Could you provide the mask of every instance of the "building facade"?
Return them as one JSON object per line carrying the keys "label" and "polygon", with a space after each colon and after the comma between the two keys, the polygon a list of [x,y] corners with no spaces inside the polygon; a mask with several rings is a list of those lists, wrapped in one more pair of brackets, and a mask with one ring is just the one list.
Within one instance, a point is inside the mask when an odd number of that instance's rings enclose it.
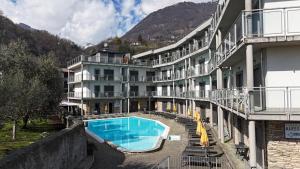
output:
{"label": "building facade", "polygon": [[[130,64],[119,64],[107,65],[114,70],[114,81],[107,84],[111,85],[114,83],[114,97],[104,97],[104,105],[109,100],[115,100],[114,106],[121,105],[122,112],[130,111],[130,99],[137,100],[132,105],[146,104],[154,106],[157,111],[173,111],[183,116],[192,116],[197,110],[205,118],[209,118],[210,123],[216,130],[221,143],[231,140],[236,144],[243,143],[249,148],[248,168],[300,168],[300,106],[300,45],[300,25],[298,21],[300,17],[300,0],[220,0],[213,16],[185,37],[174,44],[158,49],[149,51],[132,56],[134,62],[148,64],[141,66]],[[90,111],[97,107],[95,101],[99,99],[101,108],[102,97],[95,99],[95,92],[98,91],[104,95],[112,89],[100,85],[99,89],[94,86],[90,86],[95,80],[87,82],[81,80],[69,83],[74,84],[74,93],[69,93],[69,99],[79,98],[83,95],[83,104],[90,105]],[[80,78],[84,79],[87,72],[97,74],[94,69],[95,63],[91,62],[85,62],[82,57],[80,62],[69,66],[69,70],[74,71],[75,80],[79,69],[82,73]],[[148,79],[152,82],[140,80],[138,90],[134,86],[138,83],[129,79],[116,82],[118,73],[122,77],[130,77],[130,69],[134,69]],[[130,96],[133,91],[139,91],[138,97]],[[98,72],[105,73],[105,69]],[[86,76],[87,79],[95,77]],[[104,69],[106,65],[101,63]],[[102,80],[100,84],[106,84]]]}
{"label": "building facade", "polygon": [[155,73],[150,65],[146,62],[134,61],[129,60],[129,57],[122,53],[119,53],[103,50],[91,56],[80,56],[76,58],[68,63],[69,76],[68,89],[68,99],[70,102],[77,103],[81,109],[81,115],[93,114],[110,113],[135,112],[151,108],[154,109],[154,100],[151,100],[152,93],[156,90],[152,80]]}

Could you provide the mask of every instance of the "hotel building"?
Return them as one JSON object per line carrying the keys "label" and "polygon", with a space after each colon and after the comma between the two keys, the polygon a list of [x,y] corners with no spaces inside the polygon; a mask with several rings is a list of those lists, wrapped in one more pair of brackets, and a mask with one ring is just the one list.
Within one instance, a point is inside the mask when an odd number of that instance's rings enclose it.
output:
{"label": "hotel building", "polygon": [[70,64],[68,69],[74,71],[69,76],[69,92],[69,100],[80,102],[85,112],[91,112],[95,110],[101,112],[130,112],[145,108],[150,110],[155,109],[162,112],[173,111],[183,116],[192,116],[197,110],[205,118],[209,118],[210,123],[216,130],[221,143],[231,140],[236,144],[243,143],[249,148],[247,164],[249,168],[299,168],[300,150],[300,35],[300,0],[220,0],[213,16],[185,37],[174,44],[161,48],[134,55],[130,61],[125,63],[123,55],[110,53],[106,50],[89,57],[81,56]]}

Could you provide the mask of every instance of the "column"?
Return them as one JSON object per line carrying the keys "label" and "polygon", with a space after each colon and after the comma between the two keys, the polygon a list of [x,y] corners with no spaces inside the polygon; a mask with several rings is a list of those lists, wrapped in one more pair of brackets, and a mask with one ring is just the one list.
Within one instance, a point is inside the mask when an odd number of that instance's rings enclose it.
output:
{"label": "column", "polygon": [[[70,71],[68,68],[68,78],[67,82],[68,84],[68,88],[67,97],[68,103],[70,102],[69,98],[70,88],[70,82],[69,84],[70,80]],[[68,114],[70,111],[70,106],[68,105]]]}
{"label": "column", "polygon": [[240,129],[238,127],[238,119],[237,115],[234,115],[233,119],[234,117],[234,143],[236,144],[240,144],[238,143],[242,140],[240,139],[241,137]]}
{"label": "column", "polygon": [[120,113],[123,113],[123,109],[122,98],[120,101]]}
{"label": "column", "polygon": [[128,66],[127,73],[127,112],[129,115],[130,111],[130,70]]}
{"label": "column", "polygon": [[248,125],[249,133],[249,151],[250,149],[249,155],[249,159],[250,165],[252,169],[256,168],[256,140],[255,125],[255,121],[251,121],[253,120],[249,121]]}
{"label": "column", "polygon": [[[211,102],[209,103],[209,107],[210,111],[209,109],[210,117],[210,124],[213,128],[213,106]],[[209,89],[211,93],[212,90],[212,75],[209,75],[209,87],[210,85]],[[208,95],[209,97],[209,92]]]}
{"label": "column", "polygon": [[[224,143],[224,113],[221,107],[222,106],[218,106],[218,128],[219,138],[221,141],[221,143]],[[223,77],[222,70],[221,68],[217,68],[217,89],[219,90],[223,89]]]}
{"label": "column", "polygon": [[[254,45],[250,44],[246,46],[246,64],[247,84],[247,88],[249,93],[250,91],[250,96],[249,100],[250,112],[252,109],[253,97],[251,93],[253,89],[254,84],[253,77],[253,46]],[[249,134],[249,148],[250,152],[249,156],[249,160],[251,168],[256,168],[256,140],[255,125],[255,121],[250,120],[248,124]],[[252,34],[252,19],[246,16],[248,24],[247,26],[248,32],[245,33],[247,34]],[[247,11],[251,11],[252,9],[252,0],[245,0],[245,10]]]}
{"label": "column", "polygon": [[161,55],[158,55],[159,60],[159,64],[163,63],[162,62],[162,60]]}
{"label": "column", "polygon": [[85,115],[84,114],[83,109],[83,65],[81,62],[81,116]]}

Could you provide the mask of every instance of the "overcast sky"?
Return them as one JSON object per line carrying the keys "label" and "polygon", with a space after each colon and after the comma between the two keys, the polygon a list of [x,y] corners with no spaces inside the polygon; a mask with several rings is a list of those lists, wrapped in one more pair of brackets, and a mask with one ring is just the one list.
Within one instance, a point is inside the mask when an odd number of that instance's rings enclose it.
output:
{"label": "overcast sky", "polygon": [[[0,10],[2,10],[5,16],[17,23],[24,23],[36,29],[45,30],[49,31],[51,33],[71,40],[78,44],[83,46],[88,43],[96,44],[107,38],[117,36],[121,36],[139,22],[139,21],[152,12],[165,7],[179,2],[183,2],[183,0],[0,0]],[[200,3],[209,0],[185,0]]]}

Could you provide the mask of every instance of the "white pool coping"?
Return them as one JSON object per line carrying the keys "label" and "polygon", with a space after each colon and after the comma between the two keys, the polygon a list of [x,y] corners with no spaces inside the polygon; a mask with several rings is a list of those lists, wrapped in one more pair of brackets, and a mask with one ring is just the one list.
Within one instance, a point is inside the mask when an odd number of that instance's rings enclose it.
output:
{"label": "white pool coping", "polygon": [[106,143],[120,151],[124,152],[135,153],[142,153],[149,152],[153,151],[157,149],[161,146],[162,142],[168,138],[168,134],[170,130],[170,127],[161,122],[157,120],[150,119],[136,116],[131,116],[127,117],[118,117],[112,118],[98,119],[82,120],[85,122],[94,121],[98,121],[112,119],[128,118],[133,117],[139,118],[147,120],[153,121],[159,124],[165,128],[164,132],[159,136],[155,146],[149,149],[140,151],[135,151],[129,150],[114,144],[113,143],[109,141],[105,141],[104,139],[99,136],[88,130],[88,127],[85,127],[85,132],[100,143]]}

